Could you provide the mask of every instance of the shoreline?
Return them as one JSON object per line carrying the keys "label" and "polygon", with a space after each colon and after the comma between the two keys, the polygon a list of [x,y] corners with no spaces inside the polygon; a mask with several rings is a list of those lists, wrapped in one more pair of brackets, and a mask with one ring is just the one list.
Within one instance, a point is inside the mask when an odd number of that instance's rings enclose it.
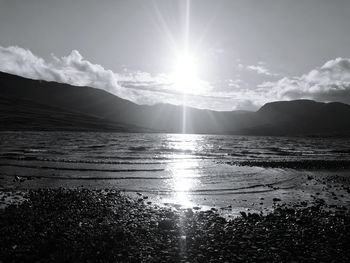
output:
{"label": "shoreline", "polygon": [[[214,208],[223,213],[234,216],[239,215],[240,211],[251,212],[259,212],[261,211],[265,214],[273,210],[274,206],[278,204],[291,204],[305,201],[306,203],[314,204],[316,200],[321,199],[329,206],[343,205],[350,210],[350,180],[347,170],[342,170],[330,172],[312,171],[283,170],[279,168],[259,168],[258,172],[264,173],[267,176],[273,178],[277,175],[281,179],[273,179],[272,181],[258,182],[257,184],[243,185],[233,182],[233,187],[219,188],[211,190],[211,188],[200,188],[181,191],[181,189],[177,191],[173,189],[149,189],[140,187],[136,183],[140,183],[140,179],[135,180],[135,185],[133,188],[127,188],[121,187],[117,178],[112,178],[108,180],[92,178],[87,180],[85,178],[62,178],[61,176],[27,175],[23,173],[17,176],[15,170],[13,174],[3,174],[0,180],[2,187],[1,191],[7,191],[16,190],[21,191],[41,189],[55,189],[59,188],[76,189],[88,189],[92,190],[101,189],[115,189],[137,199],[141,197],[147,198],[147,202],[163,206],[187,208],[199,207],[199,210],[206,210]],[[131,180],[121,181],[128,182]]]}
{"label": "shoreline", "polygon": [[228,164],[232,165],[252,167],[273,168],[291,169],[298,170],[339,170],[350,170],[350,160],[345,159],[345,160],[317,160],[310,159],[312,160],[280,160],[276,161],[274,160],[262,161],[258,160],[238,161],[228,162]]}
{"label": "shoreline", "polygon": [[16,205],[12,205],[0,210],[0,245],[0,259],[4,262],[21,262],[25,261],[54,262],[70,261],[81,262],[241,262],[267,261],[272,262],[323,262],[327,261],[348,262],[350,258],[350,212],[344,207],[330,207],[321,201],[316,202],[312,206],[302,203],[293,206],[277,205],[274,210],[266,215],[242,212],[240,217],[229,220],[222,217],[216,209],[205,211],[197,211],[193,209],[178,209],[147,204],[147,199],[137,199],[129,197],[115,190],[59,189],[46,189],[28,190],[25,201]]}

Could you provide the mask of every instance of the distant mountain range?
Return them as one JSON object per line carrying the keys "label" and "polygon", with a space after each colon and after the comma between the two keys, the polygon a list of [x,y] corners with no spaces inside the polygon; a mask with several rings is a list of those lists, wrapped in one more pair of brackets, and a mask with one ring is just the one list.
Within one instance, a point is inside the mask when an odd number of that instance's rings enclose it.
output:
{"label": "distant mountain range", "polygon": [[57,130],[80,131],[107,131],[130,132],[156,132],[222,134],[269,135],[350,135],[350,105],[336,102],[324,103],[307,100],[283,101],[267,103],[256,112],[240,111],[216,111],[164,104],[159,104],[151,106],[136,104],[118,97],[105,91],[88,87],[73,86],[66,84],[29,79],[5,73],[0,72],[0,130]]}

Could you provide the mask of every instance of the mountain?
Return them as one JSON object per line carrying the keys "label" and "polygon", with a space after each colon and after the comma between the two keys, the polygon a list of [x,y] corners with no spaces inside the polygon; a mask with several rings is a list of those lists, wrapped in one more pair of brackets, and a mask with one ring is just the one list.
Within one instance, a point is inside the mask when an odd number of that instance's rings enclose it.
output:
{"label": "mountain", "polygon": [[[327,103],[317,102],[310,100],[296,100],[292,101],[283,101],[267,103],[256,112],[257,115],[266,120],[267,124],[263,125],[259,128],[259,135],[279,135],[283,134],[287,135],[304,134],[337,134],[350,135],[350,106],[346,104],[335,102]],[[251,132],[256,133],[257,131],[253,129]]]}
{"label": "mountain", "polygon": [[350,132],[350,106],[342,103],[324,103],[307,100],[285,101],[267,103],[256,112],[238,111],[216,111],[164,104],[160,104],[149,106],[136,104],[118,97],[105,91],[89,87],[81,87],[60,83],[29,79],[5,73],[0,73],[0,130],[73,130],[147,132],[205,133],[212,134],[282,135],[337,134],[346,134]]}
{"label": "mountain", "polygon": [[140,128],[140,127],[107,121],[103,119],[91,116],[69,111],[43,104],[20,98],[8,97],[0,96],[0,130],[53,130],[76,131],[109,131],[111,130],[121,132],[135,132],[140,131],[149,132],[149,130]]}

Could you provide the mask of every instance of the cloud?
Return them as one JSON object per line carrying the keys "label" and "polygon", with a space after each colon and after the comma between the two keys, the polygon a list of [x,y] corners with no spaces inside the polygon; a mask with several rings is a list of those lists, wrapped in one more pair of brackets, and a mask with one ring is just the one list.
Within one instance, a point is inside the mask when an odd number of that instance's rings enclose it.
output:
{"label": "cloud", "polygon": [[108,91],[123,97],[127,95],[120,85],[118,85],[118,76],[110,70],[106,70],[101,65],[93,64],[83,58],[77,50],[73,50],[69,55],[61,58],[52,55],[52,61],[48,62],[41,58],[35,55],[29,50],[14,46],[6,48],[0,46],[0,71],[9,73],[33,79],[37,79],[60,82],[80,86],[90,86]]}
{"label": "cloud", "polygon": [[[32,79],[36,79],[59,82],[79,86],[87,86],[105,90],[122,98],[141,104],[170,103],[179,104],[183,103],[183,94],[173,88],[174,82],[171,74],[161,74],[153,75],[149,73],[140,71],[116,73],[106,69],[100,65],[92,63],[84,58],[77,50],[73,50],[69,55],[60,58],[51,54],[51,60],[47,61],[33,54],[30,50],[15,46],[11,46],[6,48],[0,46],[0,71],[17,75]],[[188,94],[190,106],[197,107],[205,107],[204,103],[196,102],[192,95],[196,95],[194,91]],[[199,84],[205,93],[211,89],[209,82],[205,81],[199,80]],[[205,106],[211,105],[210,103]]]}
{"label": "cloud", "polygon": [[240,93],[239,80],[230,80],[218,89],[214,90],[210,83],[199,79],[199,85],[201,85],[202,93],[191,92],[185,96],[179,91],[173,88],[172,74],[161,74],[153,75],[149,73],[140,71],[116,73],[106,69],[100,65],[92,63],[84,58],[77,50],[73,50],[69,55],[60,58],[51,54],[51,59],[45,60],[32,53],[30,50],[15,46],[11,46],[6,48],[0,46],[0,71],[22,76],[28,78],[59,82],[79,86],[87,86],[105,90],[120,97],[134,102],[140,104],[149,104],[164,103],[181,104],[185,103],[189,106],[201,108],[206,108],[220,110],[231,110],[239,101]]}
{"label": "cloud", "polygon": [[233,109],[234,110],[244,110],[246,111],[257,110],[259,109],[261,105],[255,104],[257,103],[249,99],[245,99],[237,102],[237,103]]}
{"label": "cloud", "polygon": [[36,79],[59,82],[79,86],[88,86],[104,90],[125,99],[141,104],[151,104],[163,102],[168,100],[160,101],[160,95],[152,91],[168,93],[161,97],[169,96],[169,90],[170,82],[168,75],[162,74],[154,76],[146,72],[116,73],[107,69],[100,65],[92,63],[84,58],[77,50],[73,50],[69,55],[60,58],[52,54],[51,59],[47,61],[33,54],[30,50],[15,46],[11,46],[6,48],[0,46],[0,71],[21,76],[32,79]]}
{"label": "cloud", "polygon": [[[29,78],[60,82],[80,86],[88,86],[104,90],[123,98],[139,104],[154,104],[158,103],[185,104],[192,107],[220,110],[256,110],[265,103],[272,101],[299,99],[303,98],[321,101],[338,101],[350,104],[350,59],[344,58],[338,58],[327,62],[322,66],[312,70],[308,73],[298,77],[289,78],[285,77],[277,81],[264,82],[258,85],[253,85],[244,78],[223,79],[210,83],[200,79],[201,92],[191,92],[185,95],[173,87],[172,75],[163,73],[155,75],[147,72],[137,71],[133,72],[127,71],[116,73],[101,66],[85,59],[77,50],[73,50],[69,55],[59,58],[54,55],[48,60],[38,57],[29,50],[14,46],[5,48],[0,46],[0,71],[9,73]],[[260,74],[272,74],[265,68],[263,63],[258,63],[258,66],[248,66]]]}
{"label": "cloud", "polygon": [[312,99],[320,101],[336,101],[350,104],[350,58],[336,58],[335,60],[330,60],[320,67],[312,70],[310,72],[299,77],[287,78],[283,78],[276,82],[268,82],[262,83],[259,87],[268,91],[269,96],[278,99],[299,99],[301,98]]}
{"label": "cloud", "polygon": [[258,64],[260,65],[248,65],[246,68],[246,69],[257,72],[257,74],[265,75],[268,76],[272,76],[276,77],[280,75],[275,73],[270,72],[267,68],[263,66],[263,62],[259,62]]}

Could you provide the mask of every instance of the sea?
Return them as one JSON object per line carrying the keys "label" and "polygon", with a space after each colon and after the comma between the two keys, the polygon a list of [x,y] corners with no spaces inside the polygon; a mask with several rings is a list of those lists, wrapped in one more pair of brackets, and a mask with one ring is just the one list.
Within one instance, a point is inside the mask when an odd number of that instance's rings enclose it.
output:
{"label": "sea", "polygon": [[[350,178],[349,169],[308,169],[274,168],[240,165],[240,163],[248,161],[257,162],[301,162],[306,160],[329,161],[350,160],[350,138],[244,136],[144,133],[45,132],[15,132],[0,132],[0,188],[24,189],[57,187],[101,189],[116,189],[149,203],[185,208],[207,209],[211,208],[232,212],[245,210],[252,211],[265,211],[283,202],[288,203],[314,200],[316,196],[330,202],[339,202],[325,183],[336,178]],[[344,187],[334,190],[337,195],[343,195],[341,200],[344,205],[350,205],[349,195]]]}

